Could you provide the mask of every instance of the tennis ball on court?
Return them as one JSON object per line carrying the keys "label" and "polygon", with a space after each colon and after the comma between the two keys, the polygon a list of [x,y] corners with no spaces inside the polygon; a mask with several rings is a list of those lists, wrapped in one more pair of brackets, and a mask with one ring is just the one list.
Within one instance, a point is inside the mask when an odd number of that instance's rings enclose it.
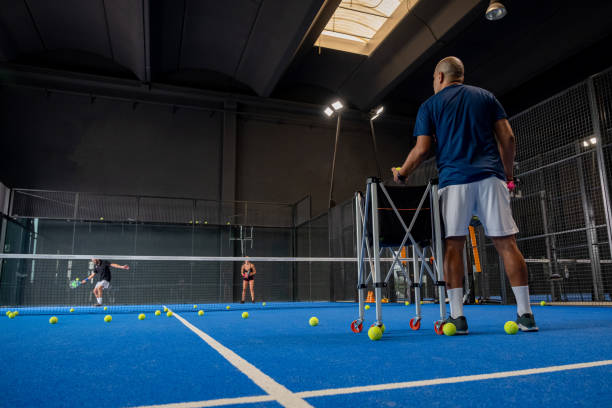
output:
{"label": "tennis ball on court", "polygon": [[163,307],[163,311],[166,312],[168,311],[168,308],[167,307]]}
{"label": "tennis ball on court", "polygon": [[161,315],[161,311],[160,310],[156,310],[155,313],[156,316],[160,316]]}
{"label": "tennis ball on court", "polygon": [[405,305],[408,306],[410,305],[410,302],[409,301],[405,301]]}
{"label": "tennis ball on court", "polygon": [[200,316],[204,315],[204,311],[202,310],[201,309],[198,313],[199,317]]}
{"label": "tennis ball on court", "polygon": [[318,318],[313,316],[309,320],[309,324],[314,327],[315,325],[316,327],[319,323],[319,322]]}
{"label": "tennis ball on court", "polygon": [[104,220],[104,217],[102,217],[98,218],[102,221]]}
{"label": "tennis ball on court", "polygon": [[368,331],[368,336],[370,339],[371,340],[376,341],[381,339],[383,334],[381,328],[380,328],[377,326],[373,325]]}
{"label": "tennis ball on court", "polygon": [[69,312],[70,310],[70,313],[72,313],[74,312],[74,308],[70,308]]}
{"label": "tennis ball on court", "polygon": [[262,306],[266,306],[266,302],[264,302],[263,301]]}
{"label": "tennis ball on court", "polygon": [[58,322],[58,318],[54,316],[53,316],[49,319],[49,323],[52,324],[56,324]]}
{"label": "tennis ball on court", "polygon": [[479,304],[480,300],[479,302],[479,299],[475,299],[475,304]]}
{"label": "tennis ball on court", "polygon": [[228,304],[226,307],[227,310],[230,310],[230,306]]}
{"label": "tennis ball on court", "polygon": [[138,315],[138,319],[140,320],[144,320],[145,318],[145,314],[142,314],[142,313]]}
{"label": "tennis ball on court", "polygon": [[172,311],[167,311],[166,315],[169,317],[172,317],[173,315]]}
{"label": "tennis ball on court", "polygon": [[[379,327],[381,331],[384,335],[384,333],[386,329],[385,325],[383,324]],[[375,324],[372,324],[371,327],[375,327]]]}
{"label": "tennis ball on court", "polygon": [[199,220],[196,220],[196,224],[199,224]]}
{"label": "tennis ball on court", "polygon": [[517,324],[513,321],[507,321],[504,326],[504,329],[507,334],[509,334],[513,335],[517,333],[519,329]]}
{"label": "tennis ball on court", "polygon": [[19,311],[15,311],[13,312],[14,316],[18,316],[19,315]]}
{"label": "tennis ball on court", "polygon": [[423,303],[423,301],[420,301],[421,306]]}
{"label": "tennis ball on court", "polygon": [[105,311],[109,308],[105,306],[104,309]]}
{"label": "tennis ball on court", "polygon": [[6,311],[6,316],[7,316],[11,313],[10,309],[9,311]]}
{"label": "tennis ball on court", "polygon": [[208,224],[208,222],[206,221],[204,221],[204,224]]}
{"label": "tennis ball on court", "polygon": [[540,304],[541,306],[545,306],[546,304],[546,302],[545,301],[541,301]]}
{"label": "tennis ball on court", "polygon": [[112,321],[112,317],[111,315],[107,315],[104,317],[104,321],[107,322],[107,323]]}
{"label": "tennis ball on court", "polygon": [[197,305],[193,305],[193,308],[196,309],[197,309],[198,306]]}
{"label": "tennis ball on court", "polygon": [[11,314],[10,312],[8,316],[11,320],[12,319],[15,317],[15,313],[14,312],[11,312]]}
{"label": "tennis ball on court", "polygon": [[249,313],[245,311],[245,312],[242,313],[242,317],[243,319],[247,319],[249,317]]}
{"label": "tennis ball on court", "polygon": [[365,305],[365,310],[369,310],[370,309],[370,305]]}
{"label": "tennis ball on court", "polygon": [[456,326],[452,323],[445,323],[443,326],[443,333],[447,336],[452,336],[456,334]]}

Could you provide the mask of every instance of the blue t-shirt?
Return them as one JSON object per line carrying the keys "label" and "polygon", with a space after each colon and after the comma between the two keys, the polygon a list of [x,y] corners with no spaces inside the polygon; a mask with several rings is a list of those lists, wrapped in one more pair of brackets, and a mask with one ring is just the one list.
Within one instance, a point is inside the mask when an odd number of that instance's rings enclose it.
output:
{"label": "blue t-shirt", "polygon": [[424,102],[419,109],[414,130],[414,137],[425,135],[436,137],[436,154],[440,188],[450,185],[471,183],[493,176],[506,180],[503,166],[494,133],[494,123],[498,120],[507,118],[505,111],[493,94],[483,89],[472,86],[459,84],[448,86]]}

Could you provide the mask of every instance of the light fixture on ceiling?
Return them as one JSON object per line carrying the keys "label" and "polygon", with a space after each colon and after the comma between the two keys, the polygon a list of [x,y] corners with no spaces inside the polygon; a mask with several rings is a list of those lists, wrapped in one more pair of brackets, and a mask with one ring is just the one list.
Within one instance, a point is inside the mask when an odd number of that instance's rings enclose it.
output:
{"label": "light fixture on ceiling", "polygon": [[335,100],[331,105],[334,110],[337,111],[341,110],[343,108],[343,104],[338,100]]}
{"label": "light fixture on ceiling", "polygon": [[589,143],[587,141],[583,141],[582,145],[584,146],[582,147],[589,147]]}
{"label": "light fixture on ceiling", "polygon": [[595,145],[597,143],[597,139],[595,137],[591,137],[593,138],[589,138],[591,139],[589,140],[591,145]]}
{"label": "light fixture on ceiling", "polygon": [[485,14],[486,20],[494,21],[502,19],[507,13],[505,6],[500,2],[494,0],[490,0],[490,2]]}
{"label": "light fixture on ceiling", "polygon": [[334,111],[333,109],[328,106],[327,106],[324,111],[324,113],[327,117],[331,117],[333,115]]}
{"label": "light fixture on ceiling", "polygon": [[370,112],[370,120],[372,121],[376,119],[382,114],[384,110],[384,106],[379,106],[378,108],[374,109]]}

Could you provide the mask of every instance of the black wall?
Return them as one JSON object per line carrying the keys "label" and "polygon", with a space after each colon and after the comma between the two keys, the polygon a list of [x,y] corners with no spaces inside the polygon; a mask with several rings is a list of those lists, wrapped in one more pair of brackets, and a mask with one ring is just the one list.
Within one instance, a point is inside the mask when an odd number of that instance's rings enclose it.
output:
{"label": "black wall", "polygon": [[[108,99],[21,86],[0,87],[0,179],[11,188],[32,188],[109,193],[221,199],[224,112],[187,108],[174,109],[168,105]],[[312,213],[316,214],[326,210],[335,128],[334,119],[324,122],[321,118],[303,114],[296,120],[296,114],[289,118],[263,119],[238,114],[237,118],[235,159],[236,163],[235,197],[239,200],[253,201],[294,202],[307,195],[312,195]],[[367,176],[375,174],[376,168],[368,123],[364,120],[344,120],[336,167],[334,198],[338,202],[348,199],[356,189],[362,189]],[[390,124],[383,121],[376,123],[381,165],[384,169],[401,162],[410,149],[412,128],[404,124]]]}

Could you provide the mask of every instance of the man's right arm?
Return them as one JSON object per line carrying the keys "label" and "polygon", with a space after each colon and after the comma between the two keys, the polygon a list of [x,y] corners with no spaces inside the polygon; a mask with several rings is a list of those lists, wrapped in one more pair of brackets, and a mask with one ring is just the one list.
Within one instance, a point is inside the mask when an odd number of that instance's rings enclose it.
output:
{"label": "man's right arm", "polygon": [[515,147],[515,137],[511,127],[507,119],[499,119],[494,124],[494,129],[498,144],[498,146],[506,177],[509,182],[513,179],[513,171],[516,148]]}

